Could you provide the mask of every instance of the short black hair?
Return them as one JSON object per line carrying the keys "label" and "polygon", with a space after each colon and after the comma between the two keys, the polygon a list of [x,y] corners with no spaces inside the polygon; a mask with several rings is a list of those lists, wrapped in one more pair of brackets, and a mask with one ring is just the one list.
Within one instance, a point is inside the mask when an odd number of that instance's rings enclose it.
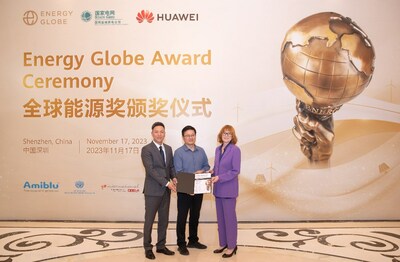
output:
{"label": "short black hair", "polygon": [[193,130],[196,135],[196,129],[192,126],[189,125],[185,126],[182,130],[182,136],[184,136],[184,133],[189,130]]}
{"label": "short black hair", "polygon": [[155,127],[160,126],[162,126],[165,130],[165,127],[163,123],[161,122],[155,122],[152,126],[152,131]]}

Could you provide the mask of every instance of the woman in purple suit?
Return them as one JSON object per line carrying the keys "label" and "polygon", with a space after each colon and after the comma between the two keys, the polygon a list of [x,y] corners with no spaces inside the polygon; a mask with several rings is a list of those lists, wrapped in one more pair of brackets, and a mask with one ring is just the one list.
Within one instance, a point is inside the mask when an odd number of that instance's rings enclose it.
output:
{"label": "woman in purple suit", "polygon": [[215,250],[214,253],[221,253],[226,249],[227,249],[223,255],[224,258],[230,257],[237,252],[237,230],[236,201],[239,189],[238,176],[240,172],[241,160],[241,150],[236,146],[237,140],[234,128],[229,125],[225,125],[220,131],[218,135],[218,142],[222,144],[216,148],[215,155],[215,162],[211,181],[214,187],[213,191],[216,201],[216,205],[218,228],[219,242],[220,248]]}

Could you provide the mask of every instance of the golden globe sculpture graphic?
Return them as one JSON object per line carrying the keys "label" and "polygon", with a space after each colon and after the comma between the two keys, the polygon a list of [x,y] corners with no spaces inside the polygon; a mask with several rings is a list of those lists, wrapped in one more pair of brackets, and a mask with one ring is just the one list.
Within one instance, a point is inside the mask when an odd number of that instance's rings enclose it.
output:
{"label": "golden globe sculpture graphic", "polygon": [[297,114],[294,119],[293,133],[299,141],[302,152],[312,161],[328,160],[332,154],[334,137],[333,114],[345,103],[359,95],[369,84],[373,75],[375,54],[372,44],[362,29],[353,21],[349,18],[333,12],[324,12],[312,15],[303,19],[290,28],[286,35],[281,48],[281,64],[284,82],[288,89],[295,95]]}

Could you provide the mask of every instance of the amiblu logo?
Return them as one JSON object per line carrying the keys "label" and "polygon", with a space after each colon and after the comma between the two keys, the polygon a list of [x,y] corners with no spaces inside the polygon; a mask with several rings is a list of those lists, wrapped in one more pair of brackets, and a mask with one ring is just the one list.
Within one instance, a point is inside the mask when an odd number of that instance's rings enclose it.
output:
{"label": "amiblu logo", "polygon": [[44,182],[44,181],[37,183],[31,183],[27,181],[24,184],[23,188],[26,189],[30,190],[43,189],[57,189],[59,188],[59,184],[58,183],[48,182]]}

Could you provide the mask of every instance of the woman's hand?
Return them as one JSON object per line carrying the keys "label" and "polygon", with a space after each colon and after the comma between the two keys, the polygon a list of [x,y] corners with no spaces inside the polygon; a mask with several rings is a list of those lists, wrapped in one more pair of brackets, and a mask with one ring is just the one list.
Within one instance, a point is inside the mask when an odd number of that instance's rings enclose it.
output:
{"label": "woman's hand", "polygon": [[211,178],[211,183],[213,183],[213,184],[219,181],[219,176],[215,176]]}

